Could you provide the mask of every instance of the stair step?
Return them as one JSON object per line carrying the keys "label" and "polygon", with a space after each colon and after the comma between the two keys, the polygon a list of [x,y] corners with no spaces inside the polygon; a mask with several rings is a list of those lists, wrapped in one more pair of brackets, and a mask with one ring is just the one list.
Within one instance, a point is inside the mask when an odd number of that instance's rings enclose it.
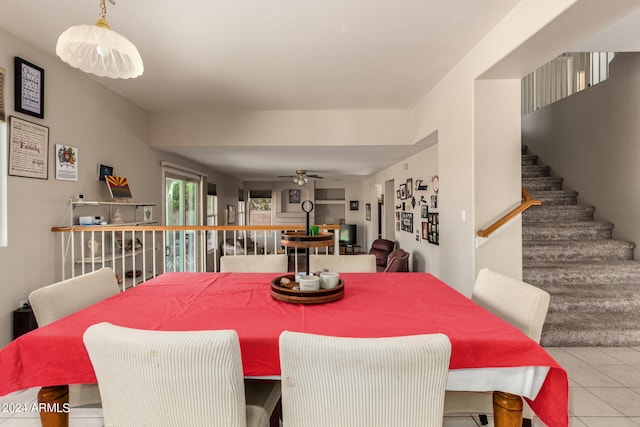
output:
{"label": "stair step", "polygon": [[563,190],[555,191],[543,191],[533,190],[535,191],[530,191],[530,195],[535,199],[541,200],[544,205],[576,205],[577,203],[578,192],[574,191]]}
{"label": "stair step", "polygon": [[522,236],[523,240],[576,240],[599,239],[610,239],[612,235],[613,224],[604,222],[586,221],[580,222],[548,222],[544,223],[532,222],[523,222],[522,231]]}
{"label": "stair step", "polygon": [[567,222],[588,221],[592,221],[595,209],[593,206],[577,205],[549,205],[547,206],[543,205],[541,206],[534,206],[526,210],[522,215],[523,222]]}
{"label": "stair step", "polygon": [[538,177],[549,176],[550,171],[550,167],[545,165],[531,165],[527,166],[522,166],[522,177]]}
{"label": "stair step", "polygon": [[553,298],[550,303],[549,312],[572,312],[576,311],[605,313],[606,312],[636,312],[640,311],[640,284],[617,285],[602,285],[562,286],[562,285],[546,287],[544,289],[551,294],[553,294]]}
{"label": "stair step", "polygon": [[545,177],[527,177],[522,179],[522,186],[529,192],[541,190],[544,191],[562,190],[563,177]]}
{"label": "stair step", "polygon": [[522,166],[529,165],[535,165],[537,164],[538,156],[534,154],[523,154],[522,157]]}
{"label": "stair step", "polygon": [[606,284],[605,286],[632,284],[640,283],[640,262],[633,260],[625,260],[621,261],[595,262],[547,262],[543,263],[527,262],[523,269],[523,281],[545,289],[561,285],[569,287],[577,286]]}
{"label": "stair step", "polygon": [[614,240],[588,240],[554,241],[523,241],[523,263],[528,265],[528,261],[540,262],[545,261],[602,261],[629,260],[633,259],[635,244],[626,241]]}
{"label": "stair step", "polygon": [[546,347],[563,346],[635,346],[640,345],[640,313],[624,312],[616,312],[606,313],[582,311],[574,311],[570,312],[552,312],[547,315],[543,329],[541,344]]}

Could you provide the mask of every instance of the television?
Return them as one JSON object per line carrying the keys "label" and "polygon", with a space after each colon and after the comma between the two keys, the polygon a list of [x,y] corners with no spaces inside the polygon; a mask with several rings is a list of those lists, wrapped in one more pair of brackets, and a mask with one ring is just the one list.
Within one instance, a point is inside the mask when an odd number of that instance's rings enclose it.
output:
{"label": "television", "polygon": [[356,224],[340,224],[339,237],[339,244],[343,246],[346,245],[356,245],[357,241],[357,231]]}

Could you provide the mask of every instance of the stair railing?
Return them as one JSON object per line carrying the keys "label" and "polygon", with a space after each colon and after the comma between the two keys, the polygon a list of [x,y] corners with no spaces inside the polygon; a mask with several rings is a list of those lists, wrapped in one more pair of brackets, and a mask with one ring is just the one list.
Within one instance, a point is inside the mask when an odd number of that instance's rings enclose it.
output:
{"label": "stair railing", "polygon": [[[476,236],[487,239],[493,234],[505,226],[512,221],[519,215],[532,206],[537,206],[542,205],[542,201],[535,199],[528,193],[524,187],[522,187],[522,203],[486,228],[478,231]],[[476,247],[482,245],[477,243]]]}

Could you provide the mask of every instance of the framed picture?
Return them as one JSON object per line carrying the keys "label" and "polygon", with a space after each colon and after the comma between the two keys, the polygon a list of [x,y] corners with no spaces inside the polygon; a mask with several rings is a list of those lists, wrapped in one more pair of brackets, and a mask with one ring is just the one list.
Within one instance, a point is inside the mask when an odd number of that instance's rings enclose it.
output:
{"label": "framed picture", "polygon": [[413,213],[405,212],[403,212],[401,216],[402,218],[401,223],[401,227],[403,231],[406,231],[410,233],[413,233]]}
{"label": "framed picture", "polygon": [[102,181],[105,181],[105,176],[112,176],[113,174],[113,167],[108,165],[98,164],[98,179]]}
{"label": "framed picture", "polygon": [[431,208],[433,209],[437,209],[438,207],[438,196],[436,195],[431,195]]}
{"label": "framed picture", "polygon": [[49,135],[49,128],[13,116],[9,116],[9,160],[8,175],[41,179],[48,179],[48,157]]}
{"label": "framed picture", "polygon": [[[236,207],[233,205],[227,205],[227,225],[231,225],[236,223]],[[289,190],[292,191],[294,190]]]}
{"label": "framed picture", "polygon": [[413,189],[413,180],[414,179],[410,178],[406,180],[406,194],[407,198],[411,198],[412,197]]}
{"label": "framed picture", "polygon": [[399,188],[396,193],[396,198],[400,199],[401,198],[401,194]]}
{"label": "framed picture", "polygon": [[429,213],[428,218],[427,241],[432,244],[439,245],[439,213]]}
{"label": "framed picture", "polygon": [[350,210],[359,210],[359,201],[350,201]]}
{"label": "framed picture", "polygon": [[126,177],[110,176],[106,176],[106,183],[111,197],[116,199],[121,198],[132,198],[132,194]]}
{"label": "framed picture", "polygon": [[300,203],[301,193],[302,192],[298,189],[292,189],[290,190],[289,191],[289,203]]}
{"label": "framed picture", "polygon": [[56,153],[55,168],[56,180],[78,181],[78,151],[77,147],[68,146],[59,144],[56,144]]}
{"label": "framed picture", "polygon": [[422,204],[424,205],[421,205],[421,218],[428,218],[428,207],[426,204]]}
{"label": "framed picture", "polygon": [[401,200],[405,200],[407,197],[407,191],[406,184],[400,184],[400,190],[399,188],[400,194],[400,198]]}
{"label": "framed picture", "polygon": [[15,109],[16,111],[43,119],[44,117],[44,69],[33,64],[19,57],[14,57],[15,73],[15,81],[14,89]]}
{"label": "framed picture", "polygon": [[152,222],[153,220],[153,207],[151,206],[144,206],[143,209],[143,221],[146,222]]}
{"label": "framed picture", "polygon": [[365,219],[369,221],[371,221],[371,205],[372,204],[368,203],[366,204],[365,205]]}
{"label": "framed picture", "polygon": [[428,224],[430,224],[426,221],[424,221],[421,223],[422,233],[422,239],[424,240],[428,240]]}

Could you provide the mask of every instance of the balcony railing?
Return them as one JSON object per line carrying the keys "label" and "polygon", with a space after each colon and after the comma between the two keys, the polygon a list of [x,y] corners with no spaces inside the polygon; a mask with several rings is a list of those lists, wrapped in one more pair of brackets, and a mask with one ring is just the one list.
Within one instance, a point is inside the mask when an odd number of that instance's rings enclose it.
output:
{"label": "balcony railing", "polygon": [[615,56],[615,52],[572,52],[562,54],[548,63],[538,68],[522,79],[522,116],[606,80],[609,76],[609,65]]}
{"label": "balcony railing", "polygon": [[[95,226],[52,227],[52,232],[60,234],[61,280],[90,272],[106,266],[113,268],[120,279],[123,290],[136,285],[165,272],[188,271],[198,272],[211,271],[219,271],[219,257],[223,255],[232,256],[241,256],[249,254],[260,254],[266,256],[279,253],[287,253],[291,255],[294,272],[299,270],[299,255],[305,254],[304,249],[284,248],[281,244],[281,234],[285,232],[299,232],[307,230],[305,225],[253,226],[203,226],[109,225]],[[334,247],[311,249],[315,253],[327,253],[339,254],[339,238],[334,238]],[[340,225],[320,225],[321,230],[335,232],[340,229]]]}

